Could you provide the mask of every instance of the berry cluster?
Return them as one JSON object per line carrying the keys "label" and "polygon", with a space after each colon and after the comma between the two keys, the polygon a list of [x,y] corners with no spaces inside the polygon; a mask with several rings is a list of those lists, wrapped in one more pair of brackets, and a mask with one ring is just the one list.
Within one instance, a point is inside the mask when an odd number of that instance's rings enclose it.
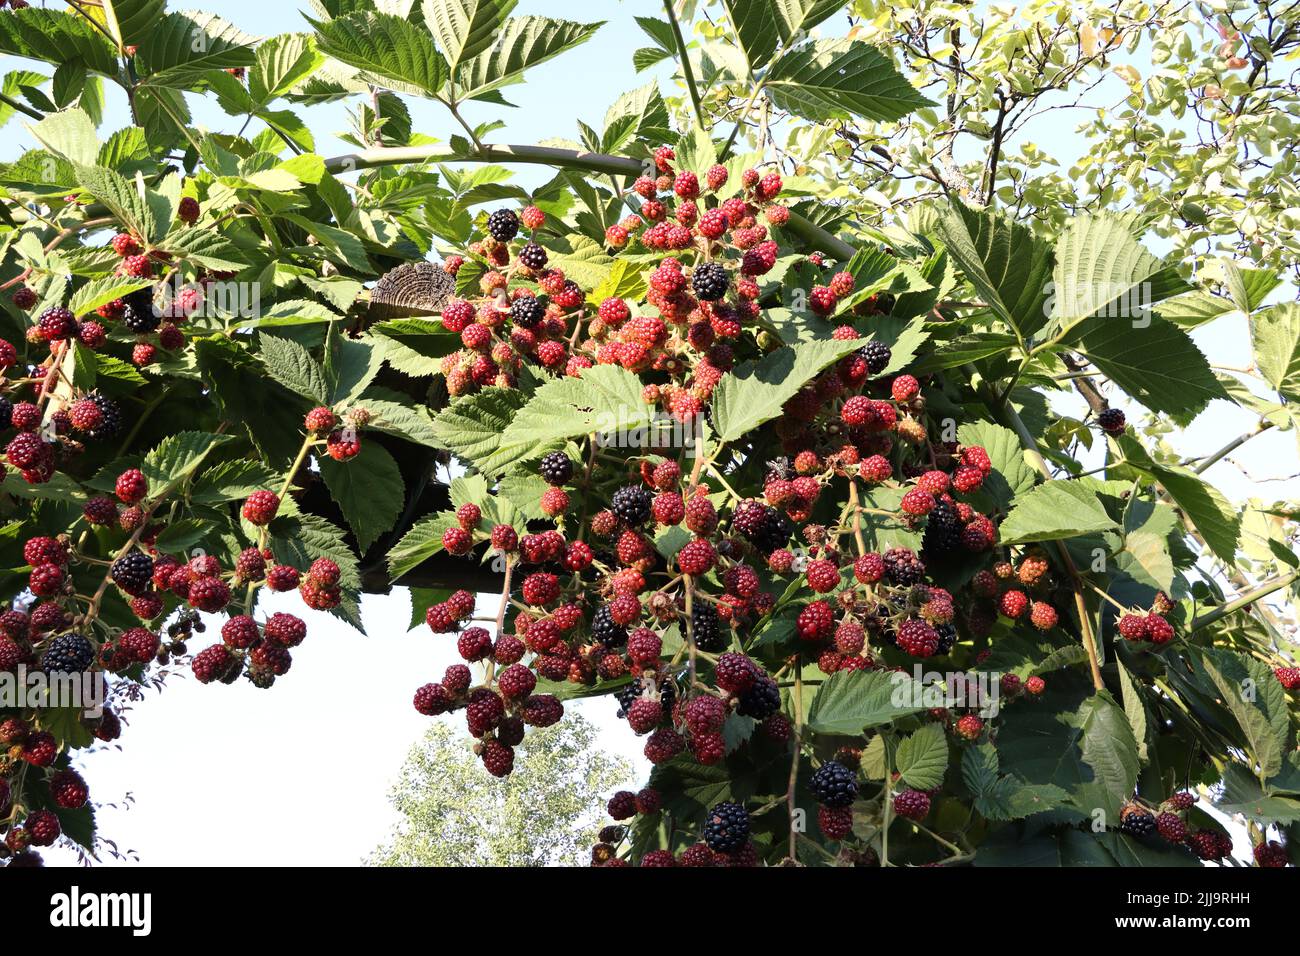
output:
{"label": "berry cluster", "polygon": [[1130,642],[1143,642],[1157,646],[1165,645],[1175,637],[1175,631],[1167,617],[1173,606],[1169,598],[1162,593],[1158,593],[1150,608],[1145,611],[1130,610],[1119,617],[1116,627],[1121,637]]}
{"label": "berry cluster", "polygon": [[[836,340],[867,340],[793,395],[774,425],[778,456],[766,465],[760,498],[728,496],[687,457],[633,452],[624,475],[595,468],[569,449],[544,452],[536,462],[541,522],[524,529],[483,519],[500,511],[485,501],[460,501],[441,530],[441,547],[455,557],[488,547],[509,569],[496,629],[470,624],[474,599],[463,591],[428,609],[426,620],[435,634],[454,634],[463,661],[415,693],[415,709],[428,715],[464,709],[475,748],[490,773],[508,774],[525,725],[562,713],[558,699],[535,693],[539,681],[607,685],[650,762],[719,763],[734,747],[727,734],[740,720],[755,725],[746,746],[788,748],[794,732],[779,680],[800,659],[816,664],[824,674],[902,666],[910,660],[948,654],[955,662],[983,662],[999,612],[1046,632],[1057,626],[1051,568],[1041,552],[999,549],[997,519],[982,491],[995,468],[983,446],[934,440],[922,380],[894,369],[893,350],[860,324],[891,306],[888,297],[861,300],[851,273],[839,268],[812,291],[812,310],[833,319]],[[595,365],[619,365],[642,378],[642,400],[683,423],[709,417],[714,388],[743,352],[760,313],[761,284],[779,252],[767,230],[789,220],[779,204],[780,177],[748,171],[736,185],[722,166],[701,175],[677,169],[671,149],[655,155],[659,175],[635,182],[640,212],[607,231],[608,246],[647,253],[645,305],[607,297],[588,312],[584,290],[551,265],[537,229],[546,219],[539,211],[499,209],[486,218],[486,237],[445,264],[453,272],[478,262],[478,295],[446,302],[440,320],[464,345],[442,365],[451,395],[486,387],[513,388],[526,364],[533,375],[578,377]],[[709,865],[747,853],[749,816],[740,804],[721,804],[700,823],[697,843],[677,856],[663,849],[645,854],[641,865]],[[855,756],[822,761],[806,785],[818,799],[821,832],[854,852],[852,807],[860,787]],[[959,743],[976,744],[991,732],[986,700],[973,691],[964,703],[932,712]],[[771,666],[741,651],[753,626],[780,611],[791,624],[786,666]],[[647,811],[622,792],[609,805],[617,822],[592,853],[599,864],[619,865],[628,820]],[[890,516],[899,538],[871,551],[860,538],[861,516]],[[1007,674],[997,687],[1003,699],[1041,697],[1044,679]],[[934,794],[901,789],[893,798],[897,815],[922,820]],[[846,484],[862,510],[837,515]],[[821,257],[809,257],[809,270],[830,269]]]}

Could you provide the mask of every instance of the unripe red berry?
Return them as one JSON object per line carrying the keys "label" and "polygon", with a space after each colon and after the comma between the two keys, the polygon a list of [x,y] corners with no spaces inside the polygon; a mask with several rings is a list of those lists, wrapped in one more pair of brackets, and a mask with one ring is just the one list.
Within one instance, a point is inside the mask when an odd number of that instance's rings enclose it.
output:
{"label": "unripe red berry", "polygon": [[245,501],[241,510],[242,516],[254,526],[267,526],[275,518],[280,502],[279,497],[273,492],[266,490],[260,490],[252,493]]}

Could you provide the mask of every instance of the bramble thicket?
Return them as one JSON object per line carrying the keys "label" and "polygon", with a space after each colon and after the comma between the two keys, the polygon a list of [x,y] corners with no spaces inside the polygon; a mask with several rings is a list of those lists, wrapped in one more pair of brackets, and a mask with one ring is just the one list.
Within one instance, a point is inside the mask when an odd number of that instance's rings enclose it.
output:
{"label": "bramble thicket", "polygon": [[[599,24],[514,13],[515,0],[311,0],[300,33],[257,38],[211,14],[167,10],[166,0],[82,0],[40,9],[12,0],[0,8],[0,116],[29,148],[0,169],[0,441],[3,445],[0,677],[44,679],[48,698],[0,701],[0,826],[7,865],[32,865],[59,839],[98,853],[91,787],[76,768],[82,750],[131,737],[117,713],[145,687],[196,679],[220,709],[224,684],[247,680],[271,694],[313,642],[302,616],[258,608],[264,591],[289,592],[361,630],[359,596],[409,586],[428,641],[453,642],[465,662],[411,681],[415,709],[465,722],[484,775],[508,776],[525,735],[564,720],[566,701],[603,695],[655,767],[641,790],[616,793],[591,859],[595,865],[1194,865],[1231,861],[1225,818],[1244,822],[1258,866],[1286,866],[1300,846],[1293,604],[1299,578],[1294,503],[1231,502],[1201,474],[1257,434],[1295,430],[1300,386],[1300,309],[1293,301],[1300,206],[1295,183],[1297,11],[1284,3],[1027,3],[1017,10],[925,1],[905,9],[864,0],[645,0],[634,65],[661,78],[615,97],[603,122],[536,145],[505,145],[465,113],[510,109],[510,89],[540,63],[607,40]],[[1257,424],[1202,459],[1182,459],[1166,441],[1214,402],[1239,405]],[[1242,375],[1213,367],[1188,332],[1228,321],[1248,323],[1256,360]],[[1063,165],[1023,135],[1043,113],[1072,108],[1088,152]],[[351,154],[320,156],[304,108],[346,102]],[[97,718],[57,697],[60,676],[104,675],[109,703]],[[190,118],[200,96],[229,114],[225,130],[209,132]],[[443,126],[416,129],[409,103],[440,103]],[[515,164],[551,170],[530,190],[510,181]],[[107,129],[108,100],[125,98],[133,125]],[[494,619],[475,618],[475,593],[500,593]]]}

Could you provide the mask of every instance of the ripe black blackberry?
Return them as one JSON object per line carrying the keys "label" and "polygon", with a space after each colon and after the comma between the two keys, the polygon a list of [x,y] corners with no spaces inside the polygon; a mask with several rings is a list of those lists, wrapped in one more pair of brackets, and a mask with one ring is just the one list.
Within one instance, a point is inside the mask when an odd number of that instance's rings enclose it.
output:
{"label": "ripe black blackberry", "polygon": [[1144,837],[1154,832],[1156,828],[1156,822],[1155,817],[1144,809],[1135,805],[1131,805],[1121,810],[1121,821],[1119,829],[1123,832],[1134,837]]}
{"label": "ripe black blackberry", "polygon": [[719,263],[707,262],[696,267],[693,272],[692,279],[692,287],[697,299],[708,301],[714,301],[722,299],[726,294],[730,285],[730,280],[725,268]]}
{"label": "ripe black blackberry", "polygon": [[855,772],[837,761],[832,760],[825,763],[814,772],[809,781],[809,788],[818,802],[827,807],[844,807],[852,804],[857,794],[858,789]]}
{"label": "ripe black blackberry", "polygon": [[535,242],[529,241],[521,248],[518,254],[518,259],[523,265],[532,270],[541,270],[547,265],[548,255],[544,247]]}
{"label": "ripe black blackberry", "polygon": [[628,635],[626,629],[614,621],[609,605],[601,605],[594,614],[591,628],[593,637],[604,646],[610,648],[625,645]]}
{"label": "ripe black blackberry", "polygon": [[121,318],[123,325],[133,333],[144,334],[156,331],[162,319],[154,307],[152,289],[146,288],[131,293],[124,297]]}
{"label": "ripe black blackberry", "polygon": [[889,582],[896,585],[909,585],[918,583],[923,579],[925,572],[925,566],[917,555],[909,549],[903,548],[894,548],[886,551],[883,556],[883,562],[885,566],[885,575]]}
{"label": "ripe black blackberry", "polygon": [[715,805],[708,813],[703,834],[704,842],[714,852],[729,853],[741,848],[749,837],[750,827],[749,815],[741,804],[727,801]]}
{"label": "ripe black blackberry", "polygon": [[82,634],[70,633],[54,638],[44,653],[41,661],[43,669],[50,673],[80,673],[86,671],[94,660],[94,650],[89,641]]}
{"label": "ripe black blackberry", "polygon": [[12,423],[12,415],[13,405],[11,399],[0,395],[0,430],[6,429],[10,427]]}
{"label": "ripe black blackberry", "polygon": [[[634,701],[641,698],[646,687],[644,677],[638,677],[620,690],[615,692],[615,698],[619,705],[617,716],[621,719],[626,718],[629,709]],[[669,680],[665,680],[658,687],[661,705],[665,713],[671,713],[675,701],[675,685]]]}
{"label": "ripe black blackberry", "polygon": [[947,654],[955,644],[958,636],[957,631],[954,625],[950,623],[944,623],[936,626],[935,629],[939,637],[938,647],[936,653],[941,654]]}
{"label": "ripe black blackberry", "polygon": [[573,462],[562,452],[552,452],[543,456],[539,464],[539,473],[549,485],[560,486],[570,481],[573,475]]}
{"label": "ripe black blackberry", "polygon": [[137,595],[143,593],[150,585],[155,564],[149,556],[138,550],[134,550],[114,560],[110,568],[110,577],[126,594]]}
{"label": "ripe black blackberry", "polygon": [[736,710],[740,715],[750,717],[760,721],[777,712],[781,705],[780,692],[777,683],[769,677],[762,677],[750,689],[740,696]]}
{"label": "ripe black blackberry", "polygon": [[651,515],[653,496],[649,489],[640,485],[627,485],[615,492],[611,498],[611,510],[628,525],[635,527],[644,523]]}
{"label": "ripe black blackberry", "polygon": [[871,374],[878,374],[888,367],[892,357],[891,348],[883,342],[871,341],[859,351],[859,355],[866,363]]}
{"label": "ripe black blackberry", "polygon": [[114,437],[121,432],[122,424],[122,417],[118,404],[97,391],[90,393],[87,397],[97,405],[101,414],[101,421],[99,425],[89,430],[85,433],[88,439],[100,440]]}
{"label": "ripe black blackberry", "polygon": [[942,558],[961,550],[962,523],[954,505],[941,499],[936,504],[927,517],[922,542],[922,550],[927,558]]}
{"label": "ripe black blackberry", "polygon": [[518,234],[520,223],[518,216],[513,210],[503,209],[491,214],[487,221],[487,230],[493,238],[501,242],[509,242]]}
{"label": "ripe black blackberry", "polygon": [[521,296],[511,304],[510,313],[513,324],[523,329],[531,329],[541,324],[545,317],[545,307],[540,300],[532,296]]}
{"label": "ripe black blackberry", "polygon": [[702,600],[698,600],[693,604],[691,621],[693,638],[697,649],[710,653],[718,653],[726,649],[727,643],[720,628],[717,612],[712,605]]}
{"label": "ripe black blackberry", "polygon": [[756,501],[746,501],[737,506],[733,515],[732,527],[752,544],[762,553],[767,554],[785,545],[793,531],[792,526],[787,518],[776,509]]}
{"label": "ripe black blackberry", "polygon": [[775,509],[768,509],[763,521],[752,542],[759,551],[765,554],[769,554],[773,551],[786,545],[794,531],[793,525],[785,515]]}
{"label": "ripe black blackberry", "polygon": [[1124,432],[1126,427],[1126,416],[1122,410],[1114,408],[1107,408],[1100,413],[1097,420],[1100,428],[1108,434],[1120,434]]}

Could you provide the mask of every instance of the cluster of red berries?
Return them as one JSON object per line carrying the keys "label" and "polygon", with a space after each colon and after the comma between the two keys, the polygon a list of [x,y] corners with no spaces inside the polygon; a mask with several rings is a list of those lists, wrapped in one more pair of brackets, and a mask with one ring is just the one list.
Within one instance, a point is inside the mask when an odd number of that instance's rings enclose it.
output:
{"label": "cluster of red berries", "polygon": [[[729,517],[701,483],[684,481],[680,462],[650,454],[633,458],[634,481],[605,492],[608,504],[575,529],[569,524],[574,463],[564,452],[546,454],[537,470],[547,484],[538,509],[558,527],[520,535],[512,526],[484,524],[485,504],[461,502],[442,532],[441,545],[451,555],[467,555],[484,544],[507,560],[516,601],[501,633],[462,624],[473,613],[473,597],[462,592],[428,610],[426,619],[434,633],[455,633],[463,663],[416,691],[414,705],[423,714],[464,709],[479,753],[491,773],[507,773],[526,715],[537,680],[616,683],[619,711],[656,765],[682,755],[713,765],[728,753],[723,727],[733,715],[755,720],[764,738],[788,745],[793,733],[775,678],[752,658],[732,651],[728,628],[739,635],[775,608],[759,572],[799,575],[818,598],[800,611],[795,630],[826,673],[877,666],[867,644],[893,645],[914,658],[949,652],[958,639],[956,595],[926,580],[926,563],[986,552],[997,543],[995,524],[960,498],[977,494],[993,467],[983,447],[928,444],[920,382],[908,374],[879,378],[890,362],[890,348],[873,340],[817,378],[788,402],[776,428],[790,457],[769,467],[762,499],[732,502]],[[642,214],[610,231],[610,246],[624,247],[636,237],[645,249],[674,253],[647,270],[649,314],[613,297],[586,316],[580,290],[547,264],[546,250],[519,232],[541,224],[539,213],[498,210],[487,219],[489,237],[468,250],[484,262],[478,298],[447,302],[441,322],[461,337],[465,350],[449,357],[444,368],[452,395],[490,384],[510,388],[523,361],[558,375],[578,376],[593,364],[616,364],[651,378],[641,397],[685,421],[705,411],[715,385],[734,363],[733,342],[757,316],[758,280],[774,267],[777,250],[756,218],[761,210],[773,226],[787,218],[771,201],[780,191],[779,177],[744,174],[741,195],[708,204],[727,178],[674,173],[672,151],[659,151],[660,179],[637,183]],[[893,548],[846,561],[837,543],[849,528],[809,524],[829,483],[844,478],[877,487],[892,481],[897,470],[912,487],[900,491],[899,522],[924,537],[921,549]],[[817,294],[827,312],[853,292],[853,276],[841,270]],[[973,712],[952,719],[953,734],[976,741],[986,732],[982,716]],[[847,833],[843,807],[826,806],[824,832]],[[686,531],[666,558],[656,546],[655,535],[673,528]],[[1006,691],[1037,696],[1045,684],[1036,676]],[[668,636],[694,653],[692,666],[667,645]],[[836,338],[859,339],[852,325],[841,325]],[[807,548],[796,551],[791,542],[800,524]],[[630,804],[621,796],[611,808],[618,820]],[[482,683],[473,684],[471,664],[484,666]],[[618,860],[604,839],[596,855]],[[456,272],[467,260],[456,256],[445,267]],[[652,574],[670,579],[662,588],[649,584]]]}
{"label": "cluster of red berries", "polygon": [[[58,812],[79,810],[89,802],[90,789],[78,771],[69,768],[53,769],[60,748],[52,734],[31,728],[21,717],[8,717],[0,721],[0,789],[0,829],[3,833],[3,843],[0,847],[0,859],[7,858],[8,866],[39,866],[43,862],[34,849],[52,846],[62,836],[62,824]],[[29,771],[18,777],[11,776],[20,764]],[[34,791],[38,788],[44,792],[43,799]],[[33,802],[43,805],[40,809],[31,808]]]}
{"label": "cluster of red berries", "polygon": [[[1233,848],[1232,840],[1223,831],[1207,828],[1192,831],[1187,824],[1186,815],[1196,801],[1195,795],[1188,791],[1179,791],[1157,806],[1151,806],[1135,800],[1125,803],[1120,812],[1119,830],[1135,838],[1159,838],[1176,845],[1184,845],[1204,862],[1220,862],[1229,857]],[[1276,842],[1261,842],[1254,849],[1257,864],[1266,867],[1287,865],[1288,859],[1286,849]]]}
{"label": "cluster of red berries", "polygon": [[[533,693],[538,682],[533,670],[520,663],[526,652],[525,643],[513,635],[501,635],[494,640],[486,629],[472,626],[459,633],[456,650],[467,663],[448,666],[441,681],[425,684],[416,690],[412,704],[419,713],[431,716],[463,709],[476,752],[489,772],[495,776],[507,776],[513,769],[515,747],[523,740],[527,726],[547,727],[557,722],[563,714],[563,705],[554,695]],[[456,591],[445,601],[428,608],[425,619],[434,634],[450,633],[473,614],[475,599],[469,591]],[[486,680],[475,686],[470,663],[483,663],[488,667]]]}
{"label": "cluster of red berries", "polygon": [[987,632],[998,617],[1012,621],[1026,620],[1038,631],[1050,631],[1059,624],[1059,613],[1046,597],[1053,590],[1049,563],[1042,551],[1030,550],[1021,556],[1017,563],[1007,560],[997,561],[991,569],[978,572],[971,581],[971,590],[974,597],[985,600],[973,608],[970,615],[973,630]]}
{"label": "cluster of red berries", "polygon": [[1145,612],[1131,611],[1120,616],[1117,626],[1118,632],[1125,640],[1135,642],[1145,642],[1158,646],[1166,644],[1173,639],[1175,633],[1166,616],[1173,608],[1173,603],[1164,593],[1158,593],[1150,609]]}
{"label": "cluster of red berries", "polygon": [[[99,351],[108,341],[108,326],[116,324],[136,336],[131,359],[141,367],[156,361],[158,350],[177,351],[185,346],[185,337],[178,327],[202,305],[203,296],[200,285],[183,287],[162,309],[157,306],[152,283],[98,307],[93,315],[79,316],[59,305],[45,308],[26,332],[29,345],[48,345],[48,355],[32,367],[31,381],[36,393],[32,401],[14,401],[9,395],[0,395],[0,430],[12,427],[18,432],[6,444],[4,458],[32,484],[50,481],[61,461],[77,456],[82,442],[114,437],[124,425],[116,403],[97,393],[56,397],[46,405],[45,389],[54,383],[55,368],[69,343]],[[109,246],[122,259],[118,269],[122,275],[148,282],[154,277],[154,261],[167,261],[166,253],[142,254],[139,240],[124,232],[114,237]],[[17,307],[28,310],[37,304],[35,291],[21,285],[13,295]],[[11,343],[0,341],[0,368],[7,368],[18,363],[18,353]],[[100,525],[111,523],[111,518],[100,503],[86,515]],[[179,219],[192,223],[192,201],[180,203]]]}
{"label": "cluster of red berries", "polygon": [[361,407],[354,407],[347,410],[341,420],[337,419],[331,410],[322,407],[311,410],[306,417],[305,424],[309,432],[313,434],[329,429],[326,438],[326,452],[334,460],[344,462],[351,460],[361,453],[362,446],[361,437],[362,431],[371,421],[371,414],[369,410]]}
{"label": "cluster of red berries", "polygon": [[[753,867],[758,865],[758,856],[754,845],[748,838],[748,815],[739,804],[729,803],[714,807],[700,834],[700,840],[676,854],[669,850],[651,850],[642,855],[638,862],[639,866],[649,868],[676,867]],[[662,797],[655,789],[648,787],[638,792],[620,791],[608,801],[608,814],[619,823],[603,827],[598,834],[599,842],[592,848],[591,865],[603,867],[624,867],[629,865],[629,860],[618,855],[619,849],[631,832],[631,827],[624,823],[639,814],[655,814],[661,809]]]}
{"label": "cluster of red berries", "polygon": [[[463,349],[446,357],[442,367],[451,395],[462,395],[486,385],[513,387],[524,363],[549,374],[574,376],[595,364],[616,364],[632,370],[664,372],[671,380],[647,387],[644,398],[685,421],[697,415],[734,359],[728,341],[757,320],[758,279],[774,267],[777,249],[756,217],[763,213],[773,225],[787,221],[789,212],[771,202],[782,189],[779,174],[744,173],[741,192],[704,209],[701,205],[726,185],[727,171],[719,165],[706,174],[704,189],[693,172],[673,173],[673,151],[664,147],[656,153],[661,176],[638,179],[633,191],[641,200],[640,212],[607,230],[608,245],[622,249],[635,239],[647,251],[691,252],[697,264],[688,267],[678,258],[664,258],[650,276],[647,300],[659,314],[634,316],[626,300],[612,296],[598,303],[595,316],[585,314],[586,293],[560,269],[548,266],[549,252],[535,239],[546,215],[533,205],[518,213],[504,208],[487,217],[488,236],[466,250],[483,267],[477,299],[454,299],[443,306],[442,325],[461,336]],[[454,255],[443,266],[454,275],[467,260]],[[673,211],[658,196],[668,192],[677,198]],[[531,237],[520,237],[521,226]]]}

